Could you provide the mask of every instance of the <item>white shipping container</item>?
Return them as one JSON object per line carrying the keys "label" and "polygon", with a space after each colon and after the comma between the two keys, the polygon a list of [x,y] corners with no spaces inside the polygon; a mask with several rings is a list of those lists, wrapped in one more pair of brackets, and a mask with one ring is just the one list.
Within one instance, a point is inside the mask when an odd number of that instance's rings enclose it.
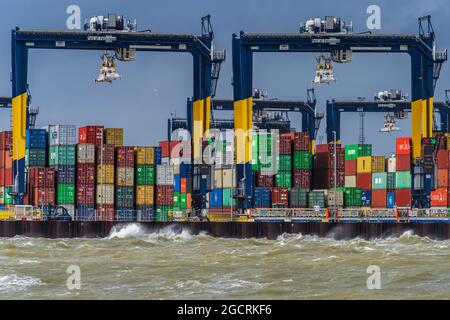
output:
{"label": "white shipping container", "polygon": [[77,144],[77,134],[75,125],[50,125],[45,128],[49,134],[49,145],[73,145]]}
{"label": "white shipping container", "polygon": [[174,171],[172,166],[166,165],[157,165],[157,174],[156,179],[157,185],[173,185],[174,183]]}
{"label": "white shipping container", "polygon": [[344,205],[344,192],[341,190],[336,190],[336,193],[335,192],[334,190],[329,190],[327,193],[326,197],[327,203],[325,204],[329,207],[333,207],[334,206],[339,207],[343,207]]}
{"label": "white shipping container", "polygon": [[221,169],[215,169],[214,172],[214,188],[222,188],[222,181],[223,173]]}
{"label": "white shipping container", "polygon": [[222,172],[222,187],[225,188],[235,188],[236,186],[236,176],[235,169],[223,169]]}
{"label": "white shipping container", "polygon": [[113,205],[114,203],[114,185],[112,184],[98,184],[97,187],[97,199],[96,203],[98,204],[107,205]]}
{"label": "white shipping container", "polygon": [[387,166],[388,170],[387,172],[392,172],[390,173],[396,172],[396,159],[395,157],[391,157],[387,159],[387,164],[388,162]]}
{"label": "white shipping container", "polygon": [[352,188],[356,187],[356,176],[345,176],[345,187],[348,188]]}
{"label": "white shipping container", "polygon": [[134,186],[134,167],[117,167],[117,185],[121,187],[130,186],[128,187]]}
{"label": "white shipping container", "polygon": [[93,144],[78,144],[77,151],[77,162],[80,163],[95,163],[95,145]]}
{"label": "white shipping container", "polygon": [[4,204],[5,196],[5,189],[4,187],[0,187],[0,204],[2,205]]}

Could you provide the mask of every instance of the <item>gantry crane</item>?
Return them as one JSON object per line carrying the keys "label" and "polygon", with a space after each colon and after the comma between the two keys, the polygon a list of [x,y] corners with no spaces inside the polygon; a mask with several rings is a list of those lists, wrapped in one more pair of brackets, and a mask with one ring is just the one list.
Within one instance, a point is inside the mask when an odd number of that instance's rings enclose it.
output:
{"label": "gantry crane", "polygon": [[[36,119],[37,116],[39,112],[39,108],[35,107],[31,107],[29,101],[28,106],[29,104],[28,111],[28,121],[29,125],[28,127],[32,129],[35,127]],[[12,109],[12,99],[9,97],[0,97],[0,109]],[[29,100],[31,101],[31,96],[29,96]]]}
{"label": "gantry crane", "polygon": [[[193,98],[192,113],[193,117],[192,135],[193,155],[194,161],[201,159],[202,138],[205,131],[209,128],[210,110],[210,103],[213,79],[217,79],[219,66],[225,56],[224,52],[216,53],[213,48],[213,41],[214,35],[210,22],[210,16],[204,16],[202,20],[202,33],[198,35],[186,33],[157,33],[149,31],[121,30],[114,28],[114,21],[107,22],[106,28],[95,28],[95,30],[75,31],[57,31],[23,30],[18,27],[12,31],[12,119],[14,194],[14,204],[22,204],[26,190],[25,149],[26,130],[30,124],[28,117],[29,112],[28,107],[29,100],[27,92],[28,86],[28,52],[35,49],[86,50],[115,51],[118,58],[122,57],[126,61],[126,57],[133,55],[136,51],[149,52],[147,51],[160,52],[185,53],[193,56]],[[203,205],[206,194],[195,198],[196,207]]]}
{"label": "gantry crane", "polygon": [[[326,23],[323,32],[301,32],[297,34],[263,33],[246,33],[241,31],[239,35],[233,33],[233,74],[235,129],[247,132],[252,128],[252,117],[253,55],[257,53],[287,53],[300,52],[321,53],[328,52],[333,57],[344,57],[341,62],[347,62],[352,53],[402,53],[409,54],[411,61],[412,105],[412,124],[413,154],[415,158],[420,156],[421,144],[421,138],[432,136],[433,110],[433,98],[435,86],[442,65],[447,59],[447,51],[436,51],[435,36],[429,15],[418,19],[419,27],[419,35],[383,34],[358,34],[340,30],[337,32]],[[236,149],[237,162],[238,196],[238,205],[243,210],[251,208],[252,191],[251,146],[251,136],[247,134],[237,138],[237,145],[242,147]]]}

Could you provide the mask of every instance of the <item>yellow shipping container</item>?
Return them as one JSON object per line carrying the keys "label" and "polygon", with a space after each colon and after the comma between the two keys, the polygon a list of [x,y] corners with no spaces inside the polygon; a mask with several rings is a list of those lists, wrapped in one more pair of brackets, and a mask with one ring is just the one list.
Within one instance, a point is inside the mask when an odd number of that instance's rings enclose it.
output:
{"label": "yellow shipping container", "polygon": [[124,167],[118,167],[117,170],[117,179],[116,183],[118,187],[130,187],[134,186],[134,168]]}
{"label": "yellow shipping container", "polygon": [[109,144],[117,146],[123,146],[123,128],[105,128],[105,139],[106,144]]}
{"label": "yellow shipping container", "polygon": [[136,205],[141,206],[153,205],[154,203],[154,186],[140,185],[136,187]]}
{"label": "yellow shipping container", "polygon": [[114,179],[115,175],[114,170],[114,165],[98,165],[97,168],[97,183],[100,184],[114,184]]}
{"label": "yellow shipping container", "polygon": [[384,156],[372,156],[372,161],[371,168],[373,173],[382,173],[386,171],[385,166],[386,160]]}
{"label": "yellow shipping container", "polygon": [[357,173],[371,173],[372,171],[372,157],[370,156],[367,156],[363,157],[358,157],[357,160]]}
{"label": "yellow shipping container", "polygon": [[153,147],[137,147],[135,148],[136,154],[136,163],[139,165],[150,165],[154,164],[154,160],[155,156],[154,149]]}

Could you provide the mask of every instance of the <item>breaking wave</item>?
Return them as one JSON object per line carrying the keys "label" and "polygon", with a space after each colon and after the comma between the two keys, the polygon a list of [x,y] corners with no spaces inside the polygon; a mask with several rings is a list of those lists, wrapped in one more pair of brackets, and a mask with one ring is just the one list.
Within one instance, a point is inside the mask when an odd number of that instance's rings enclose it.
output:
{"label": "breaking wave", "polygon": [[27,290],[29,287],[37,285],[42,285],[42,280],[28,276],[19,276],[15,273],[7,275],[0,276],[0,293],[8,293]]}

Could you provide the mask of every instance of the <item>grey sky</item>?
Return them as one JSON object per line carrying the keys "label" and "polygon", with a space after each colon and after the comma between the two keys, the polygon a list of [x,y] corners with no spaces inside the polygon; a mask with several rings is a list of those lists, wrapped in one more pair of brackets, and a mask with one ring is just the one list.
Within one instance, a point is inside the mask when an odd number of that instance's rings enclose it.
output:
{"label": "grey sky", "polygon": [[[78,0],[27,0],[5,0],[0,2],[0,10],[3,14],[0,23],[0,75],[0,95],[11,95],[11,88],[9,80],[10,62],[10,30],[16,26],[26,29],[65,29],[66,9],[69,4],[78,4],[82,10],[83,19],[112,12],[123,14],[128,18],[137,18],[139,29],[150,29],[156,32],[181,32],[200,33],[200,16],[208,13],[212,15],[216,46],[227,50],[228,58],[222,70],[217,96],[223,98],[232,98],[231,75],[231,35],[242,30],[250,32],[297,32],[299,22],[310,18],[334,15],[353,22],[355,31],[366,31],[367,5],[376,4],[382,8],[382,30],[378,33],[418,33],[417,16],[431,13],[439,49],[450,48],[450,31],[448,27],[450,8],[448,0],[371,1],[359,0],[336,1],[252,0],[229,1],[199,0],[182,1],[178,0],[135,1],[105,0],[98,1]],[[39,126],[51,123],[92,124],[125,127],[125,143],[132,145],[153,145],[159,140],[166,138],[167,119],[171,112],[184,117],[186,98],[192,95],[192,62],[190,55],[150,53],[138,53],[138,61],[129,63],[119,63],[118,70],[125,78],[110,85],[96,85],[93,81],[98,72],[100,52],[33,50],[30,57],[29,72],[29,82],[34,105],[40,107]],[[397,88],[410,92],[410,63],[408,55],[355,54],[352,64],[335,65],[336,84],[315,86],[320,108],[324,110],[326,99],[341,98],[372,97],[375,92],[382,89]],[[306,99],[306,89],[310,87],[315,67],[314,54],[268,54],[255,56],[254,73],[254,86],[268,90],[271,98]],[[398,123],[402,129],[399,133],[383,134],[377,132],[383,123],[383,115],[366,116],[366,137],[368,143],[373,143],[375,152],[379,154],[394,152],[394,137],[410,135],[410,119]],[[342,124],[342,143],[356,143],[358,139],[358,115],[345,115]],[[444,65],[434,99],[442,101],[445,88],[450,88],[449,66]],[[9,125],[9,114],[3,110],[0,122],[0,127],[5,130]],[[291,116],[295,126],[300,127],[300,116]],[[325,122],[319,134],[325,138]]]}

